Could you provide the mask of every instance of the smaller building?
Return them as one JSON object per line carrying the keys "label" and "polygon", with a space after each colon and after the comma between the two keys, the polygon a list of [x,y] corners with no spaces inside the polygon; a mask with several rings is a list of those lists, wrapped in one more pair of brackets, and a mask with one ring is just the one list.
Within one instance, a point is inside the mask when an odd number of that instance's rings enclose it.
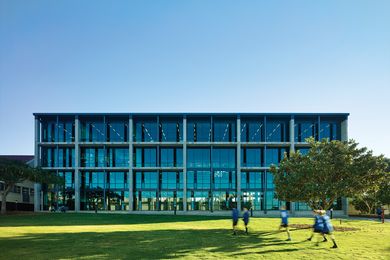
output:
{"label": "smaller building", "polygon": [[[17,183],[7,196],[6,200],[7,206],[7,211],[34,211],[34,183],[30,181],[25,181],[21,183]],[[0,155],[0,158],[8,159],[13,160],[20,161],[27,164],[32,167],[34,162],[34,155]],[[0,191],[2,191],[6,188],[4,182],[0,181]]]}

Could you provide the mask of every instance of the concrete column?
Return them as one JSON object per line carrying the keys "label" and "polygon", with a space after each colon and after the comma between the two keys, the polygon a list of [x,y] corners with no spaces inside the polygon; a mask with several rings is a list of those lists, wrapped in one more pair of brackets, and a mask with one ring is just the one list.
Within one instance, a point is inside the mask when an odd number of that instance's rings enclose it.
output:
{"label": "concrete column", "polygon": [[341,122],[341,141],[348,141],[348,119],[345,119],[345,120]]}
{"label": "concrete column", "polygon": [[[290,153],[295,152],[295,121],[294,116],[292,116],[289,123],[290,141]],[[294,214],[295,212],[295,204],[294,202],[290,202],[290,210],[291,214]]]}
{"label": "concrete column", "polygon": [[236,179],[237,187],[237,207],[240,211],[241,209],[241,123],[240,116],[237,116],[236,127],[237,140],[236,153],[237,176],[237,181]]}
{"label": "concrete column", "polygon": [[129,212],[134,211],[134,199],[133,182],[134,178],[133,167],[133,120],[132,116],[130,116],[129,121],[129,130],[128,128],[129,136],[128,134],[129,142],[129,170],[128,177],[129,195]]}
{"label": "concrete column", "polygon": [[80,156],[79,141],[80,137],[79,133],[80,133],[79,119],[77,115],[75,117],[75,211],[78,212],[80,211],[80,175],[79,168]]}
{"label": "concrete column", "polygon": [[183,211],[187,211],[187,119],[185,115],[183,118],[183,162]]}
{"label": "concrete column", "polygon": [[[348,118],[345,119],[345,120],[341,122],[341,141],[348,141]],[[342,207],[344,215],[348,215],[348,199],[347,197],[343,197],[342,200]]]}
{"label": "concrete column", "polygon": [[[40,124],[39,120],[36,116],[35,119],[35,129],[34,148],[34,167],[38,167],[39,165],[40,156],[39,152],[40,132]],[[41,193],[41,184],[37,183],[34,183],[34,211],[37,212],[41,210],[41,201],[40,197]]]}

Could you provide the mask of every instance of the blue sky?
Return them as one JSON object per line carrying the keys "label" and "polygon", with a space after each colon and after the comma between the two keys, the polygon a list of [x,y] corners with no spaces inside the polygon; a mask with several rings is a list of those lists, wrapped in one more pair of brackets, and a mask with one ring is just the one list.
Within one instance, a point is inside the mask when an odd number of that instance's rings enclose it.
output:
{"label": "blue sky", "polygon": [[33,112],[330,112],[349,112],[349,136],[378,154],[382,153],[390,158],[390,1],[34,1],[2,0],[0,7],[0,154],[33,154]]}

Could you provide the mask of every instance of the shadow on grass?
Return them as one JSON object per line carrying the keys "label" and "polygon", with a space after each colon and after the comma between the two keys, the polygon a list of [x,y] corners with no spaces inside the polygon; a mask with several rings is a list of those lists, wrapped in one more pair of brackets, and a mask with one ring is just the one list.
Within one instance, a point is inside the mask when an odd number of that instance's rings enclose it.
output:
{"label": "shadow on grass", "polygon": [[89,257],[96,259],[139,259],[146,258],[150,259],[173,258],[178,258],[189,256],[204,258],[215,256],[235,257],[252,254],[267,254],[296,251],[300,249],[289,246],[301,242],[288,242],[270,237],[264,237],[261,232],[248,235],[241,234],[234,236],[230,230],[213,229],[209,230],[188,230],[164,230],[98,233],[94,232],[82,233],[70,233],[30,234],[25,236],[0,239],[0,251],[5,259],[32,257],[42,259]]}
{"label": "shadow on grass", "polygon": [[143,215],[121,214],[99,214],[77,213],[39,213],[26,216],[27,215],[10,215],[0,216],[0,227],[34,226],[58,226],[81,225],[111,225],[134,224],[170,223],[173,222],[182,222],[203,221],[225,219],[229,219],[229,217],[217,216],[196,216],[162,215]]}

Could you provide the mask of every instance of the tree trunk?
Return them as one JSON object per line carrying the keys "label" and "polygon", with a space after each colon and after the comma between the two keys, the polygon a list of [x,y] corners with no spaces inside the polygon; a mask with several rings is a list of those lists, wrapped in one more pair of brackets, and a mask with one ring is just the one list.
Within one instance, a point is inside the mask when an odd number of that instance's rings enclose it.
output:
{"label": "tree trunk", "polygon": [[7,188],[1,193],[2,197],[1,208],[1,213],[2,215],[6,213],[6,198],[9,192],[13,186],[13,185],[11,186],[7,186]]}
{"label": "tree trunk", "polygon": [[1,209],[1,213],[2,215],[6,213],[6,198],[5,191],[4,191],[0,194],[2,195],[1,198],[2,196]]}

